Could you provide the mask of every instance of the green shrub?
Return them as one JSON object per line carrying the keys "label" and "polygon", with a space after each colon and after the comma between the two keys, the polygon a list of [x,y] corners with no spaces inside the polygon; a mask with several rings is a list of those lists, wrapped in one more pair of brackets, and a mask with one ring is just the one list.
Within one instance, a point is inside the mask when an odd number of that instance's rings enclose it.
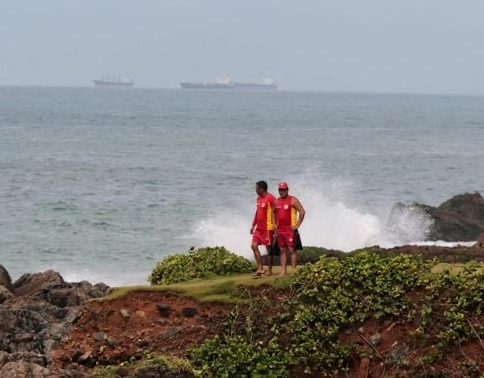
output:
{"label": "green shrub", "polygon": [[194,366],[201,370],[202,377],[230,378],[262,377],[273,378],[280,378],[287,377],[288,373],[285,367],[286,363],[283,356],[275,345],[271,345],[264,347],[259,343],[255,345],[249,343],[240,336],[235,336],[224,338],[216,337],[207,341],[197,348],[192,349],[191,354]]}
{"label": "green shrub", "polygon": [[215,275],[224,276],[240,273],[247,273],[253,271],[256,267],[254,263],[245,258],[230,252],[223,247],[209,247],[196,250],[192,250],[187,254],[180,254],[170,255],[157,264],[148,279],[152,285],[167,285],[191,280],[197,278],[201,279]]}

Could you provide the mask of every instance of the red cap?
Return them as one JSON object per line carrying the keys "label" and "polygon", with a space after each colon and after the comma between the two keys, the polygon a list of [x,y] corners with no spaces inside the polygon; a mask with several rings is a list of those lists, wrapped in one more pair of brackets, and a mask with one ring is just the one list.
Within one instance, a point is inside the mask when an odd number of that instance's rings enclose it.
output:
{"label": "red cap", "polygon": [[278,189],[288,189],[288,184],[285,182],[280,182],[278,185]]}

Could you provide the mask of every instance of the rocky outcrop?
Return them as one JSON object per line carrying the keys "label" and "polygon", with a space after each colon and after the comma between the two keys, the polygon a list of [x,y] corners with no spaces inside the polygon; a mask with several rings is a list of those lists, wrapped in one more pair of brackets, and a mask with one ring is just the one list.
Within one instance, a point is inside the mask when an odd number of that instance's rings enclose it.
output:
{"label": "rocky outcrop", "polygon": [[0,286],[2,286],[9,290],[10,292],[12,289],[12,281],[10,276],[7,270],[0,264]]}
{"label": "rocky outcrop", "polygon": [[76,370],[69,370],[53,368],[47,368],[39,364],[33,362],[29,362],[21,359],[16,360],[8,357],[2,357],[2,352],[0,352],[0,377],[5,378],[85,378],[88,376],[84,373]]}
{"label": "rocky outcrop", "polygon": [[[50,271],[40,273],[23,275],[14,283],[10,283],[10,290],[0,285],[0,377],[84,377],[83,373],[53,370],[49,367],[51,355],[58,344],[69,332],[71,328],[82,313],[82,305],[87,299],[104,296],[109,288],[106,284],[93,285],[85,281],[78,283],[66,283],[58,272]],[[4,268],[2,277],[9,273]]]}
{"label": "rocky outcrop", "polygon": [[480,234],[474,247],[482,249],[484,249],[484,232]]}
{"label": "rocky outcrop", "polygon": [[459,241],[476,241],[480,234],[484,232],[484,197],[478,192],[454,196],[437,207],[417,203],[410,205],[397,204],[392,210],[389,222],[390,227],[394,227],[397,222],[395,220],[402,211],[407,211],[414,214],[422,215],[424,219],[428,219],[431,221],[427,236],[427,240]]}

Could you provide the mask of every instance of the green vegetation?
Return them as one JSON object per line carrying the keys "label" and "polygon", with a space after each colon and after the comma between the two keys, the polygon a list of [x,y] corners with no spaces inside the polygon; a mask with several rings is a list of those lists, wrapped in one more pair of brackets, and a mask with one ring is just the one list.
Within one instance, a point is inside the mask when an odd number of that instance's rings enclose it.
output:
{"label": "green vegetation", "polygon": [[[365,357],[378,360],[389,375],[391,370],[412,376],[431,371],[436,361],[445,362],[451,357],[463,360],[455,364],[450,372],[469,377],[479,370],[478,362],[466,358],[460,348],[465,342],[480,341],[484,334],[484,324],[480,323],[484,309],[484,275],[478,263],[467,264],[452,272],[441,265],[438,273],[431,273],[437,262],[425,261],[420,256],[410,255],[385,256],[377,253],[361,252],[343,260],[331,259],[323,257],[316,263],[302,266],[294,276],[289,290],[291,294],[282,304],[278,314],[266,320],[258,314],[243,313],[245,327],[241,329],[232,329],[225,334],[208,341],[191,351],[190,356],[193,365],[207,377],[288,376],[321,375],[331,376],[344,374],[355,367],[354,363]],[[393,360],[391,347],[384,352],[379,351],[358,329],[369,323],[381,327],[385,322],[398,324],[410,330],[402,338],[414,350],[412,360],[407,360],[408,352]],[[269,333],[254,329],[254,324],[264,323],[271,329]],[[344,339],[343,334],[355,335],[356,339]]]}
{"label": "green vegetation", "polygon": [[170,255],[157,264],[148,279],[151,285],[169,285],[177,283],[189,281],[195,279],[201,279],[212,278],[215,276],[227,276],[239,273],[248,273],[253,271],[257,268],[254,263],[225,249],[224,247],[207,247],[189,251],[189,254],[180,254]]}
{"label": "green vegetation", "polygon": [[228,276],[218,276],[208,279],[196,279],[186,282],[168,285],[152,286],[143,285],[112,288],[106,297],[94,299],[91,301],[106,301],[119,299],[131,293],[144,291],[155,292],[171,291],[179,293],[185,296],[194,298],[202,302],[219,301],[221,302],[234,303],[238,301],[237,290],[240,287],[267,285],[273,285],[277,287],[287,287],[291,282],[289,277],[279,278],[280,267],[275,267],[273,276],[255,279],[249,274],[239,274]]}
{"label": "green vegetation", "polygon": [[[172,356],[167,356],[154,353],[147,353],[139,360],[133,359],[117,365],[99,366],[93,369],[89,373],[89,377],[96,378],[118,378],[122,369],[124,371],[122,376],[133,377],[139,376],[143,371],[148,374],[142,376],[156,376],[148,373],[149,370],[155,369],[158,375],[163,372],[172,374],[181,377],[194,377],[199,376],[198,372],[194,370],[190,363],[187,359],[183,359]],[[126,373],[130,375],[125,375]]]}

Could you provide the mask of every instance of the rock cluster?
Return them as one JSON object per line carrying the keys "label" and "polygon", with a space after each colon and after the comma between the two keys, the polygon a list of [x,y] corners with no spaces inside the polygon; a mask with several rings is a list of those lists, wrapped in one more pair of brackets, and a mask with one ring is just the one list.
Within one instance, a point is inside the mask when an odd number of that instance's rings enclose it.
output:
{"label": "rock cluster", "polygon": [[53,351],[62,338],[66,336],[82,312],[82,305],[86,300],[103,296],[107,293],[109,287],[102,283],[93,285],[85,281],[77,283],[66,283],[59,273],[50,270],[40,273],[23,275],[13,283],[7,270],[0,264],[0,377],[5,378],[68,377],[85,377],[84,372],[61,370],[50,367],[50,359]]}

